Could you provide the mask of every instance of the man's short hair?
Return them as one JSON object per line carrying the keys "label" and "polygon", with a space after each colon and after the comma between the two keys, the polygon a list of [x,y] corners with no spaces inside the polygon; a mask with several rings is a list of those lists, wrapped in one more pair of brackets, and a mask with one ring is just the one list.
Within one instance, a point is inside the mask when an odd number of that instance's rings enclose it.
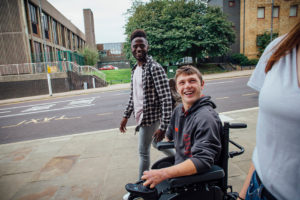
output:
{"label": "man's short hair", "polygon": [[147,40],[147,36],[144,30],[140,29],[138,29],[134,30],[131,34],[130,39],[131,43],[133,40],[134,39],[137,37],[142,37]]}
{"label": "man's short hair", "polygon": [[177,84],[177,80],[178,76],[184,74],[184,75],[188,75],[197,74],[198,78],[199,77],[201,84],[202,85],[203,80],[201,72],[195,67],[191,65],[184,65],[186,66],[182,66],[176,70],[175,81]]}

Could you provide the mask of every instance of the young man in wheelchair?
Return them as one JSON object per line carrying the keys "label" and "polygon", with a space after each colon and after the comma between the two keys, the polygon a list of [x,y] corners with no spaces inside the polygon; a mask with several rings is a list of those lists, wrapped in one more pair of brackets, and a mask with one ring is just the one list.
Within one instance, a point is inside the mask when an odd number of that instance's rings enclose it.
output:
{"label": "young man in wheelchair", "polygon": [[182,104],[176,107],[173,113],[166,135],[166,139],[174,142],[175,150],[176,148],[175,162],[174,166],[144,172],[142,178],[144,181],[143,185],[152,188],[166,179],[202,173],[210,169],[213,164],[218,160],[221,150],[221,143],[222,123],[218,115],[214,110],[216,106],[211,100],[210,96],[204,96],[202,92],[204,85],[201,73],[194,66],[183,66],[176,71],[175,82],[176,80],[176,88],[182,99]]}

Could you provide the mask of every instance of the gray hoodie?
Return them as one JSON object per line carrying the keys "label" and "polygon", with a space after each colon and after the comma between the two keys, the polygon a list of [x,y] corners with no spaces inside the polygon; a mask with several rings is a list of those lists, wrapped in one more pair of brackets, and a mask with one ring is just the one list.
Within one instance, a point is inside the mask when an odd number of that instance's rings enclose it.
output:
{"label": "gray hoodie", "polygon": [[172,116],[166,135],[170,140],[174,140],[175,147],[176,151],[175,160],[175,164],[179,164],[187,159],[191,159],[194,164],[196,168],[198,173],[200,173],[209,170],[213,164],[217,161],[221,152],[221,145],[222,123],[218,115],[214,109],[217,106],[211,101],[209,96],[205,96],[197,100],[190,109],[185,112],[182,104],[178,105],[173,112]]}

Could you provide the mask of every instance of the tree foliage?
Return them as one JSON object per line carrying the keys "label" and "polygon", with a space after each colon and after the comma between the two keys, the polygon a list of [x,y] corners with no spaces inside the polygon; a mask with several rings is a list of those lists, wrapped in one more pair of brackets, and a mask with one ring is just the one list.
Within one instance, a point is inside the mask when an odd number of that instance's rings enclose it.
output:
{"label": "tree foliage", "polygon": [[125,27],[125,32],[127,35],[127,42],[125,45],[125,49],[127,57],[131,56],[129,36],[134,29],[143,29],[146,31],[148,40],[150,45],[150,49],[149,54],[153,55],[159,62],[164,63],[174,62],[184,57],[188,56],[193,58],[195,64],[196,58],[201,59],[208,57],[222,56],[228,52],[232,43],[234,42],[235,36],[231,23],[225,19],[227,18],[218,7],[207,7],[206,4],[199,0],[192,0],[188,1],[184,0],[151,0],[150,2],[145,4],[135,1],[128,12],[129,16],[128,21]]}
{"label": "tree foliage", "polygon": [[[267,46],[271,41],[271,33],[267,32],[266,32],[262,34],[257,36],[256,40],[258,48],[259,53],[258,56],[259,57],[261,56]],[[272,35],[272,39],[276,39],[274,38],[278,37],[278,33],[273,33]]]}
{"label": "tree foliage", "polygon": [[88,47],[86,47],[82,49],[81,48],[80,53],[84,56],[85,62],[86,65],[94,66],[97,62],[99,59],[99,55],[97,50],[94,50]]}

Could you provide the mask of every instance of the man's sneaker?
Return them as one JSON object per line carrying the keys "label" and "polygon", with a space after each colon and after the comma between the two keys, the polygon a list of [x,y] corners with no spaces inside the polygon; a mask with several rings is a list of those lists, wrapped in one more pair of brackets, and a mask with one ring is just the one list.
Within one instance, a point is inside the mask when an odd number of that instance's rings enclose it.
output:
{"label": "man's sneaker", "polygon": [[130,195],[130,193],[128,193],[123,196],[123,200],[128,200],[128,199]]}

